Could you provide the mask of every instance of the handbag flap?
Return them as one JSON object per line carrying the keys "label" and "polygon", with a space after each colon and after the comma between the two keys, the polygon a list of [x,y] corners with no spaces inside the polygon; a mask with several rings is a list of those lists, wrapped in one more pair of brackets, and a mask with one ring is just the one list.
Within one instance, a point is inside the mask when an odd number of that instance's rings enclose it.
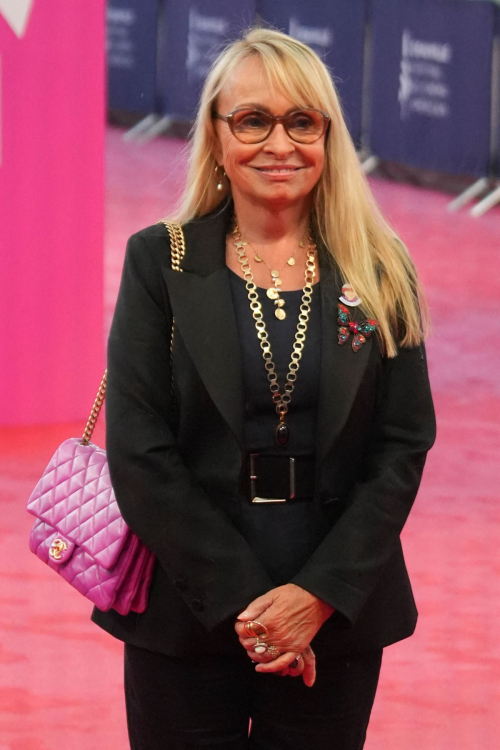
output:
{"label": "handbag flap", "polygon": [[93,444],[83,445],[80,438],[70,438],[61,444],[52,458],[30,497],[27,508],[30,513],[46,522],[76,545],[82,548],[103,567],[110,568],[114,565],[130,532],[119,510],[111,483],[105,451]]}

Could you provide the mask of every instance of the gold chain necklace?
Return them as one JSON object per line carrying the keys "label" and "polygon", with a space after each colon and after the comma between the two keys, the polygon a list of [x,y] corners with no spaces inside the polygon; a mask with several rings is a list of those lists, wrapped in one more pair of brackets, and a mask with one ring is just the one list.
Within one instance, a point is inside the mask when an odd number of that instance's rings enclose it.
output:
{"label": "gold chain necklace", "polygon": [[285,300],[279,297],[282,280],[280,276],[280,273],[286,263],[290,266],[292,266],[296,264],[295,257],[298,247],[304,248],[304,241],[301,239],[297,247],[291,256],[288,257],[279,269],[271,268],[264,259],[258,253],[254,252],[254,260],[257,262],[263,262],[270,272],[272,281],[274,284],[274,288],[272,287],[267,290],[268,297],[274,300],[277,306],[275,310],[275,315],[277,319],[282,320],[286,319],[285,304]]}
{"label": "gold chain necklace", "polygon": [[[316,267],[315,253],[316,247],[310,234],[307,255],[305,273],[305,280],[292,353],[283,393],[281,395],[266,326],[263,317],[262,308],[245,249],[246,244],[243,240],[236,220],[232,234],[233,240],[246,284],[250,306],[258,336],[273,402],[280,419],[275,429],[275,440],[279,446],[285,447],[290,439],[290,428],[285,422],[285,418],[294,388],[306,338],[307,325],[309,318]],[[272,287],[269,291],[274,291]],[[275,299],[275,304],[279,301]]]}

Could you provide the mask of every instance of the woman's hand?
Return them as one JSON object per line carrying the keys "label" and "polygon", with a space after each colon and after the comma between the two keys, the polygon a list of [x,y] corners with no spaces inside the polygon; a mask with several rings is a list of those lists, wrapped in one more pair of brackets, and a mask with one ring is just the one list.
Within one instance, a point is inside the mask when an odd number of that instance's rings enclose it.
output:
{"label": "woman's hand", "polygon": [[[307,646],[300,655],[292,655],[296,657],[289,666],[274,673],[284,677],[288,675],[295,677],[302,676],[304,682],[308,687],[312,687],[316,678],[316,658],[311,646]],[[262,671],[260,666],[257,666],[258,671]]]}
{"label": "woman's hand", "polygon": [[[323,623],[334,611],[332,607],[309,592],[294,584],[286,584],[270,591],[254,600],[239,616],[235,628],[241,643],[252,660],[259,663],[255,669],[260,672],[278,672],[284,670],[286,674],[297,675],[302,674],[305,684],[312,687],[315,677],[315,656],[309,644]],[[249,638],[244,629],[244,623],[251,620],[257,620],[268,628],[269,634],[266,643],[277,647],[282,654],[271,661],[268,653],[256,654],[253,650],[256,641],[255,637]],[[289,665],[300,655],[299,664],[296,669],[290,669]]]}

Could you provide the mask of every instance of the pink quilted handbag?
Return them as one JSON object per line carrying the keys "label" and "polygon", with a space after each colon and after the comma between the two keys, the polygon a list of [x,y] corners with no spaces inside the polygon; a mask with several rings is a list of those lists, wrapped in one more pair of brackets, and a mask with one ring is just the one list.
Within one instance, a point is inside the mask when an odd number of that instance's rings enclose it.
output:
{"label": "pink quilted handbag", "polygon": [[104,399],[107,372],[105,372],[92,412],[82,439],[70,438],[60,445],[28,500],[28,511],[36,517],[29,539],[30,550],[103,611],[113,608],[121,614],[126,614],[130,611],[143,612],[147,605],[147,595],[152,576],[155,559],[151,552],[127,526],[120,513],[111,484],[105,451],[89,441]]}
{"label": "pink quilted handbag", "polygon": [[[29,539],[30,550],[103,611],[113,608],[121,614],[145,611],[155,560],[154,555],[127,526],[120,513],[112,488],[105,451],[89,442],[105,397],[107,371],[106,370],[82,438],[71,438],[62,443],[52,458],[28,501],[28,511],[36,517]],[[180,225],[164,221],[170,240],[172,270],[182,272],[181,263],[186,250],[184,234]],[[172,358],[174,331],[173,323],[170,340],[170,357]],[[172,401],[174,405],[174,394],[172,381]]]}

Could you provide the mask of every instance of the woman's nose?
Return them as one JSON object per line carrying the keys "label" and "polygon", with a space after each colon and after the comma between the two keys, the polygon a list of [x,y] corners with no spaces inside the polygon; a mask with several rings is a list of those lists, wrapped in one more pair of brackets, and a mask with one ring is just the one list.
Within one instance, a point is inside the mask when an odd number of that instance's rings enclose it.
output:
{"label": "woman's nose", "polygon": [[274,153],[281,156],[287,156],[295,150],[294,142],[291,140],[283,125],[280,121],[275,126],[271,133],[264,143],[264,151],[268,153]]}

